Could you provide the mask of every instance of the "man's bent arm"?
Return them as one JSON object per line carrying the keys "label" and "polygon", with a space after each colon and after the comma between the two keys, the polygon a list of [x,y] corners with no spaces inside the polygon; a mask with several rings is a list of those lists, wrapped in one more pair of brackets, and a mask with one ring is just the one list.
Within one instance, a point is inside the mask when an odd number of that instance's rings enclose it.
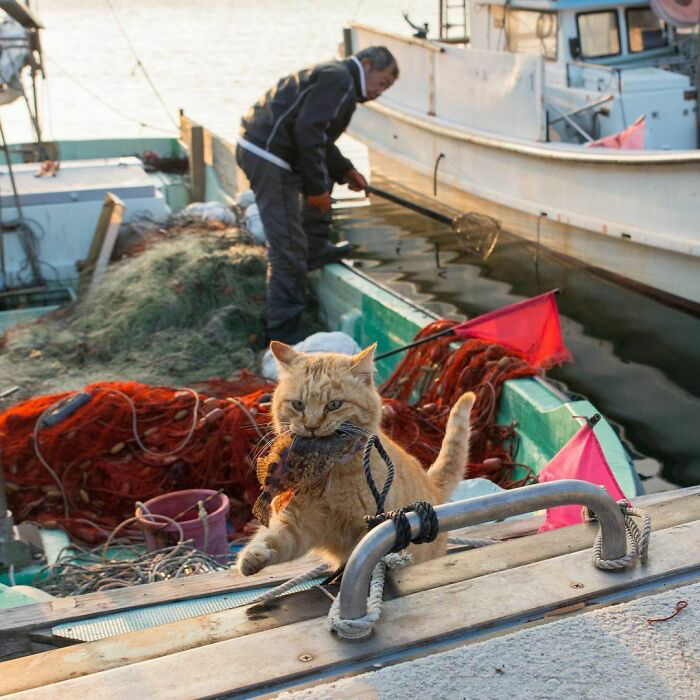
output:
{"label": "man's bent arm", "polygon": [[344,81],[335,73],[324,71],[319,74],[315,84],[307,96],[295,123],[295,130],[299,152],[300,169],[304,193],[308,195],[317,195],[329,190],[330,184],[328,180],[329,173],[326,161],[328,152],[326,131],[331,120],[335,117],[345,101],[350,98],[355,85],[350,81]]}
{"label": "man's bent arm", "polygon": [[345,177],[348,172],[354,168],[353,163],[343,155],[335,144],[329,144],[327,150],[327,157],[326,161],[329,173],[332,178],[335,182],[341,183],[345,182]]}

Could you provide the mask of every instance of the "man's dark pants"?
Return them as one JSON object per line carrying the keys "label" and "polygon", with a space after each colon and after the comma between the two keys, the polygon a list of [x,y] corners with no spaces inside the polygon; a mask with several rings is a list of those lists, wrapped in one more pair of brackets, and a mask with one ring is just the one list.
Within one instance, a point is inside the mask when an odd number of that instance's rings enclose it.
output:
{"label": "man's dark pants", "polygon": [[287,333],[294,328],[305,308],[307,265],[308,258],[321,250],[328,237],[332,213],[323,214],[320,210],[309,207],[300,207],[301,179],[294,173],[286,170],[238,146],[236,153],[237,162],[247,176],[255,195],[268,246],[267,299],[267,335],[275,337],[283,327]]}

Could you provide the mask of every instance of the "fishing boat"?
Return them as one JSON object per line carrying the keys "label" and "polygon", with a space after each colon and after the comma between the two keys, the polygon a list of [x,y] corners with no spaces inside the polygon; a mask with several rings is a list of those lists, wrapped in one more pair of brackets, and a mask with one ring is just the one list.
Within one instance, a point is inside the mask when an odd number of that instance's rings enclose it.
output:
{"label": "fishing boat", "polygon": [[[539,474],[563,446],[589,425],[625,497],[652,515],[654,531],[647,565],[607,573],[591,566],[591,549],[599,526],[589,523],[539,533],[546,507],[565,504],[587,504],[595,513],[604,531],[598,559],[621,559],[626,547],[622,510],[597,486],[574,481],[543,483],[438,506],[436,513],[441,529],[459,529],[463,537],[498,539],[500,543],[467,552],[457,543],[446,557],[397,571],[387,581],[382,615],[374,619],[372,636],[349,641],[327,630],[328,594],[337,596],[340,620],[366,618],[369,578],[396,538],[391,521],[375,528],[353,553],[341,589],[308,577],[285,595],[250,608],[250,601],[316,566],[311,560],[278,565],[245,579],[232,570],[38,602],[8,583],[31,583],[44,561],[52,561],[68,542],[61,532],[45,530],[30,544],[30,529],[16,526],[0,502],[0,693],[19,698],[60,698],[89,694],[97,697],[132,698],[137,693],[151,698],[272,697],[285,690],[304,689],[311,697],[366,698],[432,695],[446,700],[465,697],[479,680],[478,697],[513,695],[538,687],[544,677],[548,689],[572,681],[542,653],[539,662],[532,658],[531,649],[565,648],[568,654],[584,637],[635,674],[633,652],[623,657],[604,637],[611,612],[633,619],[668,617],[677,599],[699,602],[700,557],[694,544],[700,534],[700,489],[694,488],[645,496],[631,461],[614,430],[604,418],[590,422],[597,410],[587,400],[571,400],[541,376],[509,380],[503,386],[497,421],[515,426],[520,440],[516,457]],[[116,161],[149,150],[149,160],[188,157],[191,191],[183,192],[183,179],[161,172],[149,172],[131,159],[125,166],[150,184],[152,205],[178,209],[189,200],[229,202],[238,190],[232,145],[183,116],[181,138],[49,143],[63,163],[53,179],[54,190],[66,221],[77,220],[81,197],[65,195],[90,189],[90,182],[60,179],[64,173],[96,172],[82,167],[104,159]],[[432,313],[346,264],[333,264],[315,273],[313,281],[328,329],[346,332],[363,347],[375,341],[381,354],[411,343],[419,330],[438,319]],[[92,270],[108,245],[111,216],[127,220],[142,206],[127,196],[109,199],[113,182],[101,188],[90,218],[101,243],[81,233],[58,285],[75,291],[82,279],[74,264],[95,253]],[[48,217],[37,260],[61,260],[63,227],[51,227],[55,217]],[[646,644],[650,634],[679,636],[674,624],[688,620],[681,606],[669,627],[645,625],[633,632]],[[30,160],[37,144],[7,145],[6,174],[12,161]],[[594,689],[607,687],[591,677],[590,659],[580,665],[568,660],[567,674],[579,669]],[[398,353],[377,361],[378,380],[386,379],[399,361]],[[32,307],[25,288],[24,319],[46,312],[55,302]],[[468,660],[477,643],[491,662],[475,670]],[[699,635],[692,626],[681,634],[690,659]],[[675,683],[652,664],[644,672]],[[414,536],[422,526],[413,513],[408,519]],[[686,666],[673,677],[694,681]],[[341,686],[324,687],[342,676]],[[21,286],[8,295],[17,300]]]}
{"label": "fishing boat", "polygon": [[423,196],[429,209],[449,207],[454,217],[469,211],[490,216],[511,233],[665,298],[695,309],[700,301],[697,193],[700,188],[700,167],[697,74],[699,4],[670,0],[621,2],[588,0],[482,1],[440,2],[440,29],[432,40],[423,29],[414,37],[389,34],[357,23],[345,31],[346,55],[371,45],[386,45],[397,58],[402,78],[378,100],[359,106],[349,131],[369,148],[374,187],[409,201]]}

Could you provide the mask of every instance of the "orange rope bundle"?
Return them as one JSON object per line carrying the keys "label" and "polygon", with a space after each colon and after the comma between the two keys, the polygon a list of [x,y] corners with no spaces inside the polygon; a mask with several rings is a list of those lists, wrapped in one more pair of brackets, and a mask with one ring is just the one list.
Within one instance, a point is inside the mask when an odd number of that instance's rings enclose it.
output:
{"label": "orange rope bundle", "polygon": [[133,514],[134,502],[174,490],[204,487],[225,489],[234,498],[233,517],[240,528],[250,519],[250,506],[258,495],[257,481],[248,456],[267,428],[269,403],[259,401],[268,391],[261,389],[240,398],[220,399],[190,391],[148,386],[132,382],[102,382],[86,386],[83,392],[92,395],[88,402],[55,425],[44,425],[40,420],[48,408],[74,395],[70,393],[35,398],[14,406],[0,415],[0,436],[8,500],[17,520],[32,519],[47,525],[60,524],[82,540],[95,541],[99,527],[109,529]]}
{"label": "orange rope bundle", "polygon": [[[274,385],[245,371],[232,380],[213,380],[198,384],[200,391],[155,387],[132,382],[99,382],[85,387],[80,393],[83,402],[71,412],[70,408],[75,392],[37,397],[11,407],[0,415],[0,445],[9,505],[17,521],[34,520],[47,525],[62,525],[75,537],[90,542],[103,538],[106,532],[133,513],[134,503],[171,491],[192,488],[223,488],[232,500],[231,521],[239,532],[251,518],[251,509],[260,492],[252,459],[256,447],[270,427],[269,400]],[[474,390],[478,397],[472,413],[472,444],[469,476],[484,476],[507,488],[518,484],[512,480],[516,439],[515,428],[494,423],[503,381],[538,373],[515,352],[477,340],[466,341],[453,350],[450,345],[454,338],[447,336],[411,349],[381,389],[384,399],[384,429],[427,467],[439,452],[450,407],[465,390]],[[420,331],[418,339],[451,326],[452,322],[439,320]],[[55,410],[66,414],[52,419]]]}
{"label": "orange rope bundle", "polygon": [[[451,346],[456,337],[447,335],[410,349],[393,373],[380,389],[385,399],[385,416],[390,415],[386,431],[427,467],[438,454],[450,408],[465,391],[475,391],[477,398],[471,417],[472,428],[469,473],[470,477],[483,476],[506,488],[522,485],[523,481],[513,481],[514,456],[517,451],[517,436],[514,426],[502,426],[495,423],[503,381],[538,374],[517,351],[476,339],[460,342],[455,350]],[[452,321],[441,320],[428,325],[417,334],[416,340],[438,333],[457,324]]]}

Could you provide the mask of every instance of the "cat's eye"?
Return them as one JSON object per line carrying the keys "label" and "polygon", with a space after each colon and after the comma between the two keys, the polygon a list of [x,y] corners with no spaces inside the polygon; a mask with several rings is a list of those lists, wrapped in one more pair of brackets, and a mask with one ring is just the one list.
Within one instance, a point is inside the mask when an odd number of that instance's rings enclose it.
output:
{"label": "cat's eye", "polygon": [[344,402],[341,400],[330,400],[326,405],[326,410],[329,411],[334,411],[341,407],[342,406]]}
{"label": "cat's eye", "polygon": [[304,405],[303,401],[299,400],[291,400],[291,404],[292,406],[295,410],[300,412],[304,410]]}

